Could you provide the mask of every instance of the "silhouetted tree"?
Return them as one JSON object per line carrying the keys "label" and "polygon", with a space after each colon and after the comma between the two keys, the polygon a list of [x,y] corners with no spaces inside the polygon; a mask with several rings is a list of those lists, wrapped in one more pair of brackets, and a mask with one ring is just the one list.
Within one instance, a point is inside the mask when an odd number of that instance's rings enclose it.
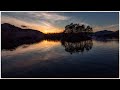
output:
{"label": "silhouetted tree", "polygon": [[86,28],[86,32],[88,33],[92,33],[93,31],[92,27],[88,26]]}
{"label": "silhouetted tree", "polygon": [[64,33],[82,33],[80,32],[88,33],[92,33],[93,31],[92,27],[88,26],[85,28],[85,25],[83,23],[82,25],[76,24],[71,23],[70,25],[66,25],[65,28]]}

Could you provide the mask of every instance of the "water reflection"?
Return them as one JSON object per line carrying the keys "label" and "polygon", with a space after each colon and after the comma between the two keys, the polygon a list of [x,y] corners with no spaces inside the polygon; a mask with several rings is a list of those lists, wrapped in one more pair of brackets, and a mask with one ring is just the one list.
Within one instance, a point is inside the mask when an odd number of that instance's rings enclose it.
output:
{"label": "water reflection", "polygon": [[[16,50],[19,46],[23,46],[23,48],[27,48],[29,45],[35,44],[35,43],[39,43],[43,41],[42,39],[39,39],[39,40],[29,40],[29,39],[23,40],[23,39],[19,39],[19,40],[12,40],[12,41],[2,40],[2,42],[1,42],[1,48],[2,50],[9,50],[9,51],[13,51]],[[24,46],[23,45],[24,45]]]}
{"label": "water reflection", "polygon": [[[31,44],[29,45],[25,44],[16,48],[16,49],[12,51],[4,50],[2,52],[2,77],[28,77],[32,78],[37,77],[37,78],[44,77],[70,77],[114,77],[118,77],[118,51],[119,46],[117,42],[116,44],[116,41],[105,42],[92,40],[84,40],[76,42],[72,41],[55,41],[51,40],[47,41],[47,40],[40,41],[42,42]],[[76,54],[78,53],[85,53],[83,54]],[[86,51],[89,51],[87,54]],[[68,54],[71,53],[72,55]],[[94,44],[94,48],[93,46]]]}
{"label": "water reflection", "polygon": [[61,43],[63,47],[64,46],[65,47],[65,51],[71,53],[69,54],[77,53],[81,52],[82,54],[85,50],[88,51],[91,49],[92,49],[93,44],[92,40],[84,40],[86,41],[73,42],[62,41]]}
{"label": "water reflection", "polygon": [[[47,40],[42,41],[38,42],[29,44],[31,43],[26,44],[28,43],[24,44],[23,42],[23,44],[19,44],[17,45],[14,43],[10,43],[8,44],[9,48],[7,47],[5,47],[6,45],[2,48],[2,50],[13,51],[17,49],[17,47],[18,49],[20,45],[22,48],[27,48],[31,45],[33,44],[33,45],[37,43],[42,44],[42,42],[54,42],[52,43],[60,42],[61,44],[65,49],[65,51],[71,53],[69,54],[77,53],[81,52],[82,53],[85,51],[90,51],[88,50],[92,49],[93,43],[91,39],[89,40],[84,40],[80,41],[82,40],[76,42],[72,41],[61,41]],[[48,43],[44,43],[44,45],[42,45],[44,48],[45,44],[49,44]]]}

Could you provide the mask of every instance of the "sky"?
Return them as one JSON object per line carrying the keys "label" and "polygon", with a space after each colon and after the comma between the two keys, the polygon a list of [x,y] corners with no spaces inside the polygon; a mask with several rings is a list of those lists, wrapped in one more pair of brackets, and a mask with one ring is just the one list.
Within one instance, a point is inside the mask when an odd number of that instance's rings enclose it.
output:
{"label": "sky", "polygon": [[119,13],[117,12],[2,12],[1,15],[1,23],[9,23],[19,27],[21,27],[21,25],[28,26],[24,28],[28,28],[38,30],[44,33],[55,33],[62,32],[65,28],[65,26],[71,23],[74,23],[85,24],[86,26],[89,25],[92,27],[94,32],[104,30],[108,30],[115,31],[119,29]]}

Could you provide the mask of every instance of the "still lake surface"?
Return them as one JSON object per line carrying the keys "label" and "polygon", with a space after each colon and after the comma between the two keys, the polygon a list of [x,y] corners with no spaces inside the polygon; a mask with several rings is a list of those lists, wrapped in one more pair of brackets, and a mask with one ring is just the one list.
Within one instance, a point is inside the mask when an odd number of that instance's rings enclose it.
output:
{"label": "still lake surface", "polygon": [[118,40],[101,41],[91,40],[84,41],[78,42],[73,42],[75,43],[70,42],[50,41],[44,40],[40,42],[28,45],[24,45],[20,46],[13,50],[2,50],[1,57],[2,55],[2,73],[1,73],[3,78],[8,78],[6,77],[13,78],[11,77],[22,78],[46,78],[46,77],[50,78],[54,77],[58,78],[62,77],[69,78],[102,78],[106,77],[111,78],[118,78],[119,74],[119,44]]}

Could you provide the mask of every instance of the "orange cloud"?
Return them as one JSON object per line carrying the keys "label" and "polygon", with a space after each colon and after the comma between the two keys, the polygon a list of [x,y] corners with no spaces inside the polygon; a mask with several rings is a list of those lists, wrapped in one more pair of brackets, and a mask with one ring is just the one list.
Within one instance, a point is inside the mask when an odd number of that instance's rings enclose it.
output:
{"label": "orange cloud", "polygon": [[2,16],[1,22],[4,23],[9,23],[19,27],[21,27],[21,25],[24,25],[28,27],[26,28],[34,29],[40,31],[44,33],[56,33],[64,31],[63,30],[63,29],[55,26],[49,23],[44,21],[43,23],[42,21],[42,25],[37,24],[33,23],[29,23],[15,18],[7,17]]}

